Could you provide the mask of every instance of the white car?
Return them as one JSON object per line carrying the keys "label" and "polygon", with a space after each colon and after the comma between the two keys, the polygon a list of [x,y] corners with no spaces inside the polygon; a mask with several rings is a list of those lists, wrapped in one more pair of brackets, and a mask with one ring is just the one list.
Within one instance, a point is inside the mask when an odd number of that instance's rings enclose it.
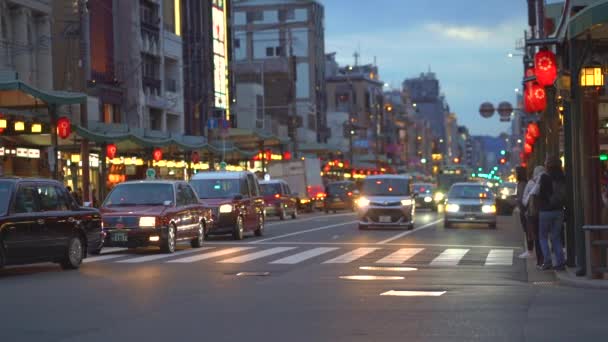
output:
{"label": "white car", "polygon": [[496,212],[495,197],[492,191],[484,185],[480,183],[456,183],[451,186],[446,198],[444,224],[445,228],[452,228],[454,223],[475,223],[486,224],[492,229],[496,228]]}
{"label": "white car", "polygon": [[415,215],[415,196],[410,189],[410,183],[411,181],[409,177],[394,175],[380,175],[376,176],[369,176],[363,182],[360,195],[357,201],[356,208],[359,221],[359,229],[364,229],[374,227],[402,227],[410,229],[414,229]]}

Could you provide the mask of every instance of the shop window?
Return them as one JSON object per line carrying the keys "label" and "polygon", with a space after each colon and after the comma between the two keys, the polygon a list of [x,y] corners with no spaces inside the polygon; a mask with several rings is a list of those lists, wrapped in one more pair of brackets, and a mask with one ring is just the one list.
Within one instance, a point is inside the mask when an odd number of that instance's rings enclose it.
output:
{"label": "shop window", "polygon": [[120,107],[119,105],[111,104],[103,104],[103,115],[102,120],[103,122],[108,124],[115,123],[121,123],[121,116]]}

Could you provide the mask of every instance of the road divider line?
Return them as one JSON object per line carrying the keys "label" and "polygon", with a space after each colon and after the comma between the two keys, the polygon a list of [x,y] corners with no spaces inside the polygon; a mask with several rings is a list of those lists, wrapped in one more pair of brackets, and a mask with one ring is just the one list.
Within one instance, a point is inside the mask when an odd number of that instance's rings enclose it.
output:
{"label": "road divider line", "polygon": [[283,238],[293,236],[299,235],[312,232],[324,230],[355,223],[359,221],[348,221],[350,222],[345,222],[311,229],[295,232],[281,235],[274,237],[258,240],[250,242],[249,244],[255,244],[269,241]]}
{"label": "road divider line", "polygon": [[444,251],[429,264],[432,266],[457,266],[460,261],[469,251],[469,249],[447,249]]}
{"label": "road divider line", "polygon": [[129,259],[117,261],[117,263],[141,263],[161,259],[173,257],[181,255],[194,253],[215,248],[213,247],[202,247],[204,248],[189,249],[183,250],[170,254],[169,253],[165,254],[157,254],[145,256]]}
{"label": "road divider line", "polygon": [[400,238],[419,231],[433,226],[443,221],[443,219],[440,219],[426,224],[414,229],[415,230],[406,231],[398,234],[392,237],[382,241],[381,241],[376,244],[385,244]]}
{"label": "road divider line", "polygon": [[252,249],[256,247],[235,247],[233,248],[224,249],[216,251],[183,258],[176,259],[167,261],[167,263],[190,263],[209,259],[235,253]]}
{"label": "road divider line", "polygon": [[276,254],[285,252],[291,250],[295,249],[297,247],[277,247],[269,249],[240,256],[218,261],[220,263],[243,263]]}
{"label": "road divider line", "polygon": [[271,264],[296,264],[301,262],[318,256],[327,253],[340,249],[336,247],[317,247],[319,248],[314,248],[310,250],[298,253],[284,258],[271,262]]}
{"label": "road divider line", "polygon": [[345,254],[339,256],[335,258],[324,262],[324,264],[344,264],[349,263],[365,256],[381,248],[369,248],[361,247],[363,248],[358,248],[352,251]]}

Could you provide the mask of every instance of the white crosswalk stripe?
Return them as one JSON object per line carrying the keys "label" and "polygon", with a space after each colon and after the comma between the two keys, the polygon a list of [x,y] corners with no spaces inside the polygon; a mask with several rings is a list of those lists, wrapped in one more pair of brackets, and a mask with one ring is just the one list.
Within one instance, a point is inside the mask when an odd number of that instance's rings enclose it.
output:
{"label": "white crosswalk stripe", "polygon": [[272,255],[295,249],[297,247],[275,247],[269,249],[240,256],[219,261],[221,263],[243,263],[258,259]]}
{"label": "white crosswalk stripe", "polygon": [[424,248],[402,248],[395,252],[375,262],[377,263],[396,264],[401,264],[408,260],[417,254],[424,250]]}
{"label": "white crosswalk stripe", "polygon": [[167,263],[190,263],[204,260],[208,259],[227,255],[255,248],[256,247],[233,247],[235,248],[230,248],[202,254],[188,257],[171,260],[167,261]]}
{"label": "white crosswalk stripe", "polygon": [[326,264],[344,264],[352,262],[365,256],[381,248],[371,248],[361,247],[363,248],[358,248],[352,251],[345,254],[339,256],[335,258],[324,262]]}
{"label": "white crosswalk stripe", "polygon": [[168,258],[186,254],[189,254],[199,252],[203,250],[209,250],[215,247],[205,247],[203,248],[193,249],[189,249],[176,252],[172,254],[157,254],[145,256],[122,260],[116,261],[119,263],[141,263],[156,260]]}
{"label": "white crosswalk stripe", "polygon": [[450,248],[452,249],[447,249],[443,252],[430,263],[430,265],[435,266],[457,266],[461,259],[465,256],[469,249],[464,249]]}
{"label": "white crosswalk stripe", "polygon": [[485,264],[487,266],[508,266],[513,264],[513,257],[514,251],[511,249],[491,249],[486,259]]}
{"label": "white crosswalk stripe", "polygon": [[83,260],[83,263],[92,263],[100,261],[108,260],[122,257],[126,256],[123,254],[109,254],[105,255],[97,256],[93,257],[89,257]]}
{"label": "white crosswalk stripe", "polygon": [[332,251],[339,249],[335,247],[317,247],[319,248],[314,248],[310,250],[298,253],[284,258],[271,262],[273,264],[295,264]]}

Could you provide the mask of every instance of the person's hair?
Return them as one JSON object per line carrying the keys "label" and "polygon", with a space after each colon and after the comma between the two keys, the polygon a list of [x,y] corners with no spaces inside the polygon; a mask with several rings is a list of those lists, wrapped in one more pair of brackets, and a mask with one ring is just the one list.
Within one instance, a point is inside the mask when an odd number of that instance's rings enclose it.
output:
{"label": "person's hair", "polygon": [[522,166],[518,166],[517,168],[516,166],[516,176],[517,182],[527,182],[527,172],[526,168]]}
{"label": "person's hair", "polygon": [[547,169],[546,171],[552,178],[560,180],[564,178],[564,172],[563,172],[561,160],[559,158],[552,156],[548,156],[545,163]]}

